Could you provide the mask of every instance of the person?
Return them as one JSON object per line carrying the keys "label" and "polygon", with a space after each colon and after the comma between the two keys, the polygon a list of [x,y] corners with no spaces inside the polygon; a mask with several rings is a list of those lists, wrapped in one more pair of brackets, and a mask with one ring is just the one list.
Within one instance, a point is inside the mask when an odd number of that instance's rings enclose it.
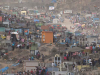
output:
{"label": "person", "polygon": [[19,71],[19,75],[22,75],[22,73],[23,72]]}
{"label": "person", "polygon": [[38,51],[36,54],[36,58],[38,59]]}
{"label": "person", "polygon": [[65,63],[64,62],[65,68],[67,68],[67,64]]}
{"label": "person", "polygon": [[35,75],[36,73],[35,68],[33,74]]}
{"label": "person", "polygon": [[42,60],[44,63],[44,55],[42,53]]}
{"label": "person", "polygon": [[38,56],[38,60],[40,58],[40,54],[38,50],[37,58]]}
{"label": "person", "polygon": [[15,48],[15,46],[14,48],[15,44],[13,42],[12,47],[13,52]]}
{"label": "person", "polygon": [[43,75],[43,70],[41,70],[41,75]]}
{"label": "person", "polygon": [[99,66],[100,64],[100,56],[98,60]]}
{"label": "person", "polygon": [[92,48],[94,47],[90,46],[91,52],[91,54],[93,49]]}
{"label": "person", "polygon": [[29,60],[30,62],[31,58],[29,55]]}
{"label": "person", "polygon": [[66,56],[67,60],[68,62],[69,60],[69,54],[68,52]]}
{"label": "person", "polygon": [[68,41],[67,43],[66,41],[66,46],[69,47]]}
{"label": "person", "polygon": [[46,75],[49,75],[48,71],[47,73],[46,71]]}
{"label": "person", "polygon": [[43,70],[43,75],[47,74],[46,73],[44,67],[43,69],[42,72]]}
{"label": "person", "polygon": [[30,73],[33,74],[33,70],[32,69]]}
{"label": "person", "polygon": [[83,59],[83,65],[86,65],[86,61],[87,60]]}
{"label": "person", "polygon": [[67,54],[65,52],[64,56],[64,60],[67,60]]}
{"label": "person", "polygon": [[60,62],[59,62],[57,66],[60,66]]}
{"label": "person", "polygon": [[96,45],[96,43],[93,43],[94,48]]}
{"label": "person", "polygon": [[25,75],[25,71],[23,71],[23,75]]}
{"label": "person", "polygon": [[93,58],[92,63],[93,69],[95,65],[95,62]]}
{"label": "person", "polygon": [[39,69],[39,75],[41,75],[41,69]]}
{"label": "person", "polygon": [[29,73],[29,69],[27,72],[27,75],[31,75]]}
{"label": "person", "polygon": [[27,28],[29,26],[29,22],[27,22]]}
{"label": "person", "polygon": [[92,48],[93,51],[92,51],[94,54],[95,47],[94,45]]}
{"label": "person", "polygon": [[75,65],[73,61],[73,70],[75,67]]}
{"label": "person", "polygon": [[53,68],[55,65],[53,61],[52,66]]}
{"label": "person", "polygon": [[72,40],[72,36],[69,37],[71,43]]}
{"label": "person", "polygon": [[21,59],[17,60],[20,62],[18,63],[23,63]]}
{"label": "person", "polygon": [[34,60],[34,57],[32,55],[31,60]]}
{"label": "person", "polygon": [[20,44],[19,49],[23,48],[22,47],[22,44]]}
{"label": "person", "polygon": [[47,66],[45,69],[46,73],[48,72]]}
{"label": "person", "polygon": [[68,57],[64,56],[64,60],[67,60],[67,58]]}
{"label": "person", "polygon": [[56,62],[54,66],[57,67],[57,63]]}
{"label": "person", "polygon": [[36,72],[36,75],[39,75],[39,70],[37,68]]}
{"label": "person", "polygon": [[24,49],[25,48],[25,44],[22,44],[22,48]]}
{"label": "person", "polygon": [[20,46],[20,44],[18,44],[17,47],[18,49]]}
{"label": "person", "polygon": [[89,63],[91,67],[92,61],[91,63],[91,58],[89,58]]}
{"label": "person", "polygon": [[29,42],[27,42],[27,49],[29,49]]}

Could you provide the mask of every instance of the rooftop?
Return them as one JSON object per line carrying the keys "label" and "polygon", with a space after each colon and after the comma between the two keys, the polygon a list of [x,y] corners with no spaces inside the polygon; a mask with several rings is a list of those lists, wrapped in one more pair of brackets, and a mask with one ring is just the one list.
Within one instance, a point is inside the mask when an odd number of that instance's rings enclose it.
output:
{"label": "rooftop", "polygon": [[50,33],[54,33],[51,31],[41,31],[43,32]]}

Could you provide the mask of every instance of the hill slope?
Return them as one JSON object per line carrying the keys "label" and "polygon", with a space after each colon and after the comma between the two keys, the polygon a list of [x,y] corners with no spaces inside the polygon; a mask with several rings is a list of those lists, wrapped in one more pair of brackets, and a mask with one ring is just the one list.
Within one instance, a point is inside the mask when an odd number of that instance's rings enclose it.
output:
{"label": "hill slope", "polygon": [[[95,6],[97,7],[95,8],[100,7],[100,0],[57,0],[57,7],[58,11],[60,8],[62,10],[67,9],[71,9],[76,11],[85,10],[95,10],[95,9],[94,5]],[[0,5],[10,5],[11,7],[15,6],[19,6],[24,7],[22,6],[27,7],[41,6],[49,7],[48,6],[54,3],[51,3],[52,0],[22,0],[22,3],[18,3],[19,0],[0,0]]]}

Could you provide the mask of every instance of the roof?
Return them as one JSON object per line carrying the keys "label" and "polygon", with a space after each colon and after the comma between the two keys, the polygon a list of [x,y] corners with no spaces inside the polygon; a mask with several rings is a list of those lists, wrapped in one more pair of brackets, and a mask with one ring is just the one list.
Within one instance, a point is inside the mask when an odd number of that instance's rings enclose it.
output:
{"label": "roof", "polygon": [[30,60],[32,61],[28,60],[24,60],[24,62],[40,62],[38,61]]}
{"label": "roof", "polygon": [[47,14],[45,12],[41,12],[40,14]]}
{"label": "roof", "polygon": [[4,40],[0,43],[11,43],[11,41],[9,40]]}
{"label": "roof", "polygon": [[41,29],[44,30],[49,30],[49,26],[41,26]]}
{"label": "roof", "polygon": [[47,23],[44,25],[62,25],[59,23],[55,24],[57,23]]}
{"label": "roof", "polygon": [[85,50],[79,47],[72,47],[74,48],[70,48],[66,51],[71,52],[75,52]]}
{"label": "roof", "polygon": [[91,36],[91,38],[98,38],[98,36]]}
{"label": "roof", "polygon": [[85,36],[88,38],[98,38],[98,36]]}
{"label": "roof", "polygon": [[51,31],[41,31],[43,32],[50,33],[54,33]]}
{"label": "roof", "polygon": [[11,34],[19,34],[16,32],[11,32]]}

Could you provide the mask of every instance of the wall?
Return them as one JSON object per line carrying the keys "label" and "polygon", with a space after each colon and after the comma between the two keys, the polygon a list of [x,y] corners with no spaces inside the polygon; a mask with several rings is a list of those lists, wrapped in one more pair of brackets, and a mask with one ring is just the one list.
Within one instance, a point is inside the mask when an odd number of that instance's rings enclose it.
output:
{"label": "wall", "polygon": [[[24,33],[26,34],[24,35],[28,35],[29,33],[29,30],[30,29],[24,29]],[[26,31],[28,31],[28,32],[25,32]]]}
{"label": "wall", "polygon": [[[42,32],[42,41],[43,43],[53,43],[53,32]],[[44,42],[43,41],[43,35],[45,35],[45,39]]]}
{"label": "wall", "polygon": [[[89,37],[88,39],[87,37],[87,42],[85,39],[84,43],[83,40],[84,39],[79,38],[79,45],[81,43],[85,45],[86,45],[88,42],[90,46],[93,41],[94,43],[94,39],[95,39],[96,43],[98,42],[98,39],[96,38],[93,38]],[[81,42],[80,40],[81,39]]]}
{"label": "wall", "polygon": [[13,15],[17,15],[17,12],[12,12]]}
{"label": "wall", "polygon": [[53,23],[58,23],[59,20],[57,19],[53,19]]}
{"label": "wall", "polygon": [[[29,70],[30,72],[33,68],[33,70],[37,68],[35,67],[38,66],[38,62],[32,61],[27,61],[23,64],[25,65],[23,66],[25,71]],[[34,63],[34,64],[33,65],[33,63]]]}
{"label": "wall", "polygon": [[97,43],[98,40],[96,39],[98,38],[89,38],[86,40],[89,42],[89,46],[93,41],[94,43],[94,39],[95,39],[96,43]]}
{"label": "wall", "polygon": [[0,16],[0,22],[2,22],[2,16]]}
{"label": "wall", "polygon": [[46,38],[45,39],[46,43],[53,43],[53,32],[49,32],[51,33],[46,33],[46,37],[45,35]]}
{"label": "wall", "polygon": [[19,31],[18,32],[18,33],[22,33],[22,29],[15,29],[15,32]]}
{"label": "wall", "polygon": [[0,32],[5,32],[5,27],[0,27]]}

